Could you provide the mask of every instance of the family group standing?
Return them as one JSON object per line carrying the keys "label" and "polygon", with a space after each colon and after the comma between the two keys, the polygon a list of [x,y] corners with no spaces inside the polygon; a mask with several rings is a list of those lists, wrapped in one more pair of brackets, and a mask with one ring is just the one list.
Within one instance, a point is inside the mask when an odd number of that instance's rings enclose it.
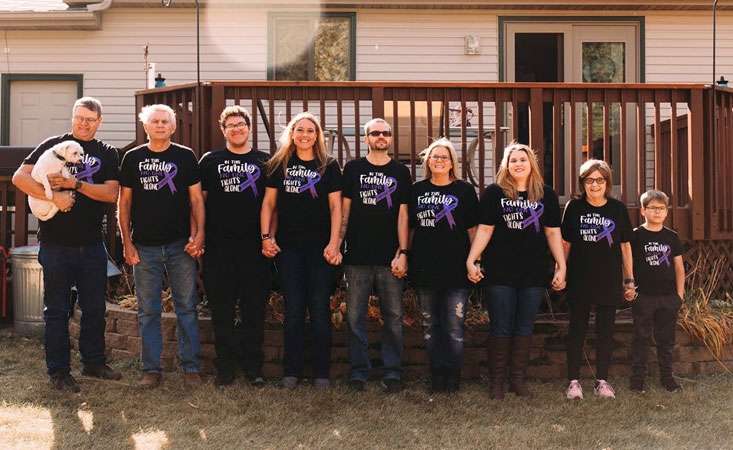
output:
{"label": "family group standing", "polygon": [[[78,392],[80,388],[70,371],[68,326],[70,289],[76,285],[82,316],[79,343],[84,375],[117,380],[122,375],[107,364],[104,349],[106,257],[101,230],[105,204],[117,202],[124,261],[133,267],[141,338],[142,386],[152,388],[162,383],[161,290],[169,285],[177,317],[178,358],[187,386],[201,385],[197,304],[197,259],[201,263],[215,336],[217,386],[226,386],[241,369],[253,386],[264,386],[262,345],[265,304],[269,295],[274,265],[284,301],[284,348],[281,386],[295,390],[305,377],[306,342],[310,342],[313,387],[326,390],[331,384],[331,298],[342,262],[345,273],[351,390],[364,391],[372,371],[367,328],[370,295],[377,295],[383,321],[381,340],[381,387],[387,394],[402,391],[403,308],[402,297],[406,278],[416,290],[419,303],[432,392],[454,392],[460,389],[465,320],[473,287],[480,284],[490,316],[488,355],[491,399],[502,399],[508,391],[520,396],[532,395],[526,382],[535,317],[548,289],[567,290],[570,323],[567,344],[568,399],[584,397],[579,375],[590,314],[595,313],[596,340],[595,395],[606,398],[616,397],[609,380],[616,309],[622,299],[633,303],[634,327],[632,390],[644,392],[648,339],[655,336],[662,386],[671,391],[680,389],[671,371],[677,310],[684,293],[683,249],[675,232],[663,226],[670,199],[660,191],[647,191],[640,200],[644,223],[634,231],[626,206],[612,197],[612,168],[602,160],[587,160],[579,169],[579,194],[568,201],[562,213],[558,196],[544,181],[533,149],[514,142],[505,149],[495,181],[478,196],[473,186],[459,178],[459,157],[449,139],[436,139],[422,153],[424,179],[414,183],[407,167],[390,156],[393,129],[384,119],[375,118],[363,125],[368,154],[341,167],[327,152],[322,126],[314,115],[304,111],[288,122],[273,156],[250,147],[251,116],[240,106],[225,107],[218,121],[227,145],[196,158],[192,150],[170,141],[176,129],[175,111],[165,105],[149,105],[138,112],[149,141],[125,153],[118,168],[118,151],[95,138],[103,116],[100,102],[85,96],[73,105],[71,133],[43,141],[24,161],[13,177],[14,184],[29,196],[54,202],[60,212],[40,225],[40,262],[43,267],[46,364],[53,387]],[[53,198],[29,175],[41,155],[56,144],[68,140],[78,142],[85,152],[81,162],[70,166],[71,176],[49,175]]]}

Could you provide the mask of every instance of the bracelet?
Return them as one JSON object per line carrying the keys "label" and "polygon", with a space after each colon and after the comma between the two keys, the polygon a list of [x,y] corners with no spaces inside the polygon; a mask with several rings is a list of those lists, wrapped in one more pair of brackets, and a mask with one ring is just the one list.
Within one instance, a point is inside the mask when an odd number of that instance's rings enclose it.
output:
{"label": "bracelet", "polygon": [[262,234],[261,236],[261,240],[263,241],[271,239],[271,235],[269,234]]}
{"label": "bracelet", "polygon": [[399,249],[399,255],[402,255],[409,256],[409,250],[407,249]]}
{"label": "bracelet", "polygon": [[632,278],[625,278],[623,281],[623,283],[624,285],[629,284],[634,284],[635,282],[636,281]]}

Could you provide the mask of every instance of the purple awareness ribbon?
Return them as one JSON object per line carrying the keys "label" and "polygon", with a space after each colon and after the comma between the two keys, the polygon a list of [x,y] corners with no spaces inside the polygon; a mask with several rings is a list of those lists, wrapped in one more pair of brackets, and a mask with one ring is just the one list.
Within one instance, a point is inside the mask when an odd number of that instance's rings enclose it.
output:
{"label": "purple awareness ribbon", "polygon": [[261,173],[260,168],[254,165],[254,171],[251,173],[247,171],[245,172],[246,180],[239,185],[239,192],[244,192],[247,188],[251,188],[254,196],[257,197],[258,193],[256,182],[260,177]]}
{"label": "purple awareness ribbon", "polygon": [[457,197],[450,195],[445,196],[450,199],[450,203],[441,205],[444,208],[435,215],[436,223],[446,217],[450,228],[453,229],[455,225],[455,221],[452,212],[458,205],[458,201]]}
{"label": "purple awareness ribbon", "polygon": [[596,236],[596,243],[604,238],[606,238],[610,247],[613,243],[612,233],[615,229],[615,222],[611,221],[608,227],[604,225],[601,233]]}
{"label": "purple awareness ribbon", "polygon": [[540,222],[540,218],[544,211],[544,205],[541,201],[537,204],[539,205],[537,209],[529,207],[524,210],[529,213],[531,216],[523,220],[521,224],[521,228],[524,229],[530,226],[530,225],[534,225],[536,233],[539,233],[541,225]]}
{"label": "purple awareness ribbon", "polygon": [[93,175],[97,173],[101,168],[101,162],[95,158],[92,158],[89,162],[85,162],[83,169],[76,174],[76,179],[84,179],[88,183],[93,183]]}
{"label": "purple awareness ribbon", "polygon": [[320,181],[321,178],[319,174],[316,174],[312,177],[308,177],[308,182],[298,188],[298,193],[302,193],[309,189],[312,198],[317,198],[318,196],[316,188],[316,184]]}
{"label": "purple awareness ribbon", "polygon": [[392,200],[391,195],[396,191],[397,187],[397,180],[392,177],[387,177],[386,180],[391,184],[387,185],[385,182],[384,188],[376,197],[376,202],[386,199],[387,204],[390,209],[392,208]]}
{"label": "purple awareness ribbon", "polygon": [[173,180],[177,173],[177,166],[171,162],[169,165],[169,171],[165,174],[163,179],[159,181],[156,186],[156,190],[160,190],[167,184],[172,194],[176,192],[176,188]]}
{"label": "purple awareness ribbon", "polygon": [[671,254],[671,248],[667,247],[662,253],[660,258],[659,260],[660,266],[662,262],[666,263],[668,267],[671,266],[670,258]]}

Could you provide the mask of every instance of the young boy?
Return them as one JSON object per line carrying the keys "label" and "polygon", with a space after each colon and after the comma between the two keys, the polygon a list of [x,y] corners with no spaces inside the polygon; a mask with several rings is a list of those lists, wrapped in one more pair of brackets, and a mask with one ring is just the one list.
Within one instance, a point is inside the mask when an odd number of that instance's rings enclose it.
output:
{"label": "young boy", "polygon": [[641,214],[645,220],[635,231],[632,243],[634,272],[639,294],[632,307],[634,326],[634,335],[632,347],[632,374],[630,382],[630,389],[637,392],[644,392],[648,345],[653,334],[656,343],[661,385],[667,390],[673,392],[682,389],[673,378],[673,352],[678,311],[684,294],[684,285],[685,273],[682,255],[683,249],[676,232],[663,225],[667,215],[669,198],[663,191],[650,190],[641,195]]}

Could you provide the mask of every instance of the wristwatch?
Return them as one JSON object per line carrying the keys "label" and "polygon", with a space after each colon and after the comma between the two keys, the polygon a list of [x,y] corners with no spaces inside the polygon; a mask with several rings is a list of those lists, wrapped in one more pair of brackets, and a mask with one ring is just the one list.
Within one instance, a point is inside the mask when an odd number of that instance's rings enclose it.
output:
{"label": "wristwatch", "polygon": [[261,240],[263,241],[271,239],[271,235],[268,233],[264,233],[266,234],[261,234]]}
{"label": "wristwatch", "polygon": [[77,191],[81,188],[82,184],[82,181],[78,180],[76,180],[74,188],[75,191]]}
{"label": "wristwatch", "polygon": [[399,255],[402,255],[409,256],[409,249],[399,249]]}

